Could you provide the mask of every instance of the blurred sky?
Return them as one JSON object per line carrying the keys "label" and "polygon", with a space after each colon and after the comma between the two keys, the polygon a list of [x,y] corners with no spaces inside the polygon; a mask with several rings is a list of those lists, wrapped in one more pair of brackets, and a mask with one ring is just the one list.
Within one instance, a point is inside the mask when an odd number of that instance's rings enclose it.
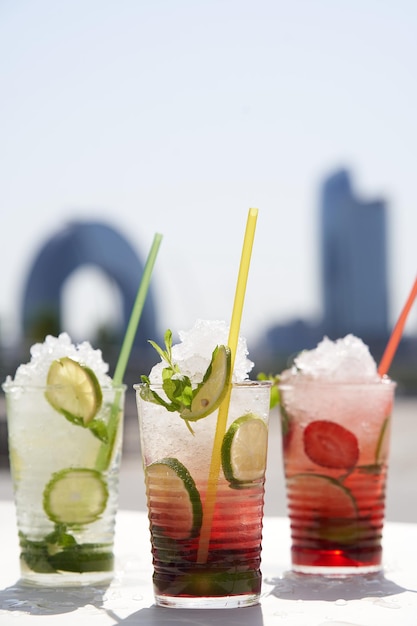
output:
{"label": "blurred sky", "polygon": [[[145,258],[156,231],[164,235],[154,274],[154,289],[159,302],[158,323],[161,328],[189,328],[197,317],[230,319],[248,207],[260,208],[241,330],[249,338],[258,337],[267,326],[297,317],[316,319],[322,315],[318,227],[319,193],[324,178],[340,166],[350,168],[356,193],[365,200],[385,197],[389,208],[389,284],[391,321],[395,321],[416,274],[417,2],[411,0],[107,0],[0,0],[0,261],[0,314],[3,336],[13,337],[18,329],[23,284],[35,255],[46,239],[71,219],[101,219],[115,226]],[[65,293],[79,320],[66,313],[70,333],[86,333],[89,318],[111,313],[113,297],[99,276],[79,273]],[[93,299],[87,281],[92,279],[98,296]],[[417,318],[414,312],[408,325],[411,332]]]}

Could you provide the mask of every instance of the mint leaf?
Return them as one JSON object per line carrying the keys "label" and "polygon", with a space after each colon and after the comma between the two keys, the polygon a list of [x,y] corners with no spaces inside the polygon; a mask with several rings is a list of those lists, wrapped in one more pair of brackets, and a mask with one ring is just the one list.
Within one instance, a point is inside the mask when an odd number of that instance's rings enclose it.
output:
{"label": "mint leaf", "polygon": [[213,350],[211,361],[207,368],[202,381],[194,389],[189,377],[181,373],[178,364],[173,361],[172,352],[172,332],[168,330],[164,334],[165,350],[152,341],[149,342],[168,365],[162,371],[162,388],[166,396],[166,399],[160,396],[152,387],[148,376],[141,376],[142,385],[140,393],[142,399],[162,406],[171,412],[178,412],[184,420],[190,432],[193,432],[188,420],[183,414],[191,411],[191,406],[194,398],[204,384],[209,378],[211,374],[214,360],[219,348],[218,346]]}

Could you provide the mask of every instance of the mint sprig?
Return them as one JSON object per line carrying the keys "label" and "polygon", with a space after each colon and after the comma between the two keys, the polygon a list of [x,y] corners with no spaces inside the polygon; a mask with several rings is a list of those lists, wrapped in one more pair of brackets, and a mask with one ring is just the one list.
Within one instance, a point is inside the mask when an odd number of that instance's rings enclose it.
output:
{"label": "mint sprig", "polygon": [[167,366],[162,371],[162,387],[167,399],[161,397],[151,386],[149,376],[141,375],[142,387],[140,393],[142,399],[163,406],[170,412],[178,412],[180,416],[185,422],[191,433],[193,433],[189,420],[186,416],[187,412],[190,412],[193,399],[201,387],[206,381],[211,372],[213,359],[218,347],[213,351],[212,359],[203,377],[203,381],[193,388],[189,377],[181,373],[179,366],[173,361],[172,352],[172,332],[168,329],[164,336],[165,350],[153,341],[149,339],[149,342],[159,354],[162,360],[166,362]]}
{"label": "mint sprig", "polygon": [[164,350],[153,341],[149,339],[149,342],[159,354],[162,360],[169,365],[162,370],[162,387],[169,401],[165,400],[150,387],[150,381],[148,376],[141,375],[141,379],[144,386],[141,391],[141,397],[146,400],[162,405],[169,411],[173,412],[177,411],[181,413],[185,409],[190,407],[193,395],[193,390],[189,377],[181,374],[179,367],[173,360],[172,355],[172,332],[168,329],[165,334],[164,339],[166,350]]}

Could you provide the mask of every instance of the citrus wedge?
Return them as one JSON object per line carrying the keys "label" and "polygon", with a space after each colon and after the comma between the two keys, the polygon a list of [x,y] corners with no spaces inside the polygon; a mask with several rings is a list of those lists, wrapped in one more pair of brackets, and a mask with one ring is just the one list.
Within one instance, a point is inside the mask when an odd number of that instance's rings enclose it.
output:
{"label": "citrus wedge", "polygon": [[180,414],[182,418],[188,421],[196,421],[207,416],[218,408],[225,396],[230,382],[231,374],[231,352],[229,347],[222,345],[218,345],[213,352],[212,359],[201,384],[196,389],[191,404],[190,409],[183,410]]}
{"label": "citrus wedge", "polygon": [[186,539],[198,535],[202,521],[202,506],[199,492],[193,479],[186,467],[176,458],[165,458],[148,466],[145,470],[145,481],[151,521],[154,534],[160,529],[164,536],[177,540]]}
{"label": "citrus wedge", "polygon": [[100,385],[94,372],[89,368],[68,357],[63,357],[52,362],[47,377],[47,389],[44,395],[53,408],[71,420],[80,422],[86,425],[95,417],[102,403],[102,393]]}
{"label": "citrus wedge", "polygon": [[96,470],[84,468],[68,468],[55,473],[44,489],[43,500],[44,509],[49,518],[57,524],[76,525],[88,524],[97,520],[105,509],[108,497],[107,487],[100,473]]}
{"label": "citrus wedge", "polygon": [[265,476],[268,435],[268,429],[264,420],[254,414],[250,413],[237,419],[232,423],[224,437],[221,450],[221,458],[224,475],[231,485],[237,488],[249,486],[255,481],[261,480]]}

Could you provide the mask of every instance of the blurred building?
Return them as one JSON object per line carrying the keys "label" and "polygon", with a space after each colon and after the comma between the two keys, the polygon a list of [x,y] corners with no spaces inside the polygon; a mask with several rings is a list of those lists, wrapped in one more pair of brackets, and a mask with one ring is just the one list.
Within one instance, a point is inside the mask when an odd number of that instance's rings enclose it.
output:
{"label": "blurred building", "polygon": [[303,349],[312,349],[325,335],[334,340],[351,333],[360,337],[369,345],[376,360],[381,356],[389,335],[388,321],[387,248],[387,204],[381,199],[364,201],[355,194],[352,188],[349,172],[343,169],[333,173],[325,179],[321,189],[319,211],[321,272],[323,315],[318,321],[297,319],[283,325],[276,325],[269,329],[257,350],[256,363],[261,363],[264,370],[269,364],[274,371],[286,366],[293,355]]}
{"label": "blurred building", "polygon": [[[144,268],[141,256],[128,241],[124,235],[111,225],[102,221],[70,221],[49,235],[40,244],[29,269],[23,289],[22,312],[22,340],[7,360],[8,373],[14,370],[14,363],[26,362],[29,358],[29,348],[33,343],[42,342],[47,334],[56,335],[65,330],[63,322],[63,294],[66,282],[76,271],[88,267],[96,267],[120,297],[121,309],[121,319],[112,324],[99,325],[90,335],[81,337],[101,349],[112,374],[117,360],[135,301]],[[154,358],[154,351],[148,342],[149,338],[160,340],[157,328],[157,308],[151,283],[149,288],[135,337],[129,361],[133,381],[138,382],[139,374],[149,370]],[[131,379],[127,371],[127,383]]]}
{"label": "blurred building", "polygon": [[385,338],[388,332],[387,258],[386,205],[383,200],[363,201],[353,194],[349,174],[346,170],[341,170],[332,175],[324,182],[321,203],[321,246],[323,301],[324,309],[323,328],[328,335],[340,337],[352,332],[361,337],[374,338]]}

